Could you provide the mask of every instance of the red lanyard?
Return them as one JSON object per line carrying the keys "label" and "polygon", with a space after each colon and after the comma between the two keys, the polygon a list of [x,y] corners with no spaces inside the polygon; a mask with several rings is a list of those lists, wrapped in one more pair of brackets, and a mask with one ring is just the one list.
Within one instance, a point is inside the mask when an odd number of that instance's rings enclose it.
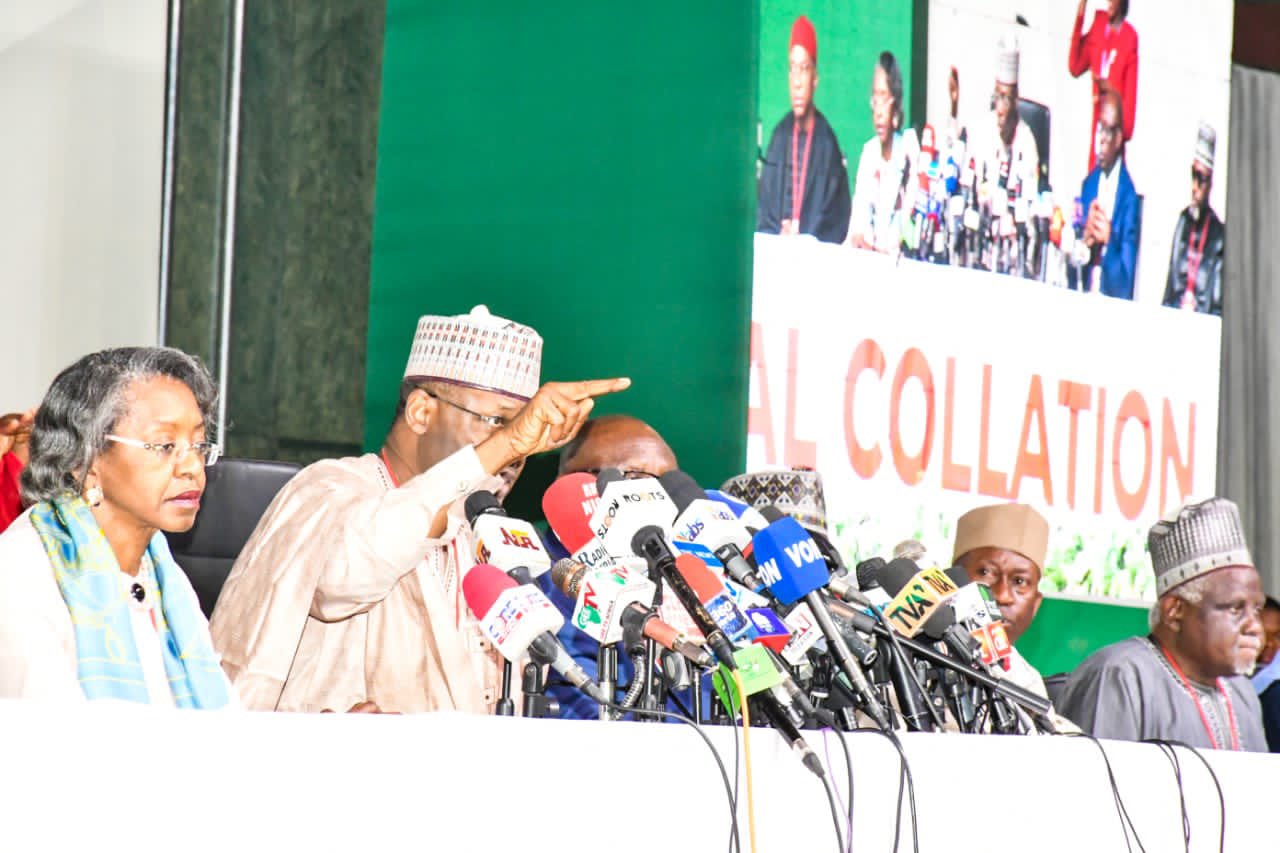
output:
{"label": "red lanyard", "polygon": [[1186,292],[1194,296],[1195,284],[1202,259],[1207,236],[1209,221],[1207,206],[1201,214],[1204,220],[1201,232],[1199,246],[1194,248],[1194,235],[1189,235],[1188,240],[1187,275],[1187,283]]}
{"label": "red lanyard", "polygon": [[[1188,695],[1195,703],[1203,725],[1209,738],[1212,748],[1217,749],[1221,748],[1212,729],[1198,693],[1193,689],[1176,661],[1161,645],[1161,651],[1177,675]],[[1232,703],[1229,695],[1222,683],[1221,679],[1216,679],[1215,684],[1224,701],[1227,713],[1232,742],[1231,749],[1236,751],[1240,749],[1239,738]]]}
{"label": "red lanyard", "polygon": [[799,226],[811,146],[815,128],[810,128],[806,139],[803,158],[799,171],[796,170],[796,166],[800,120],[793,122],[793,136],[791,152],[792,172],[792,226],[797,234],[800,230]]}
{"label": "red lanyard", "polygon": [[380,456],[387,472],[389,478],[394,488],[399,488],[399,483],[393,471],[385,450],[385,448],[380,451]]}

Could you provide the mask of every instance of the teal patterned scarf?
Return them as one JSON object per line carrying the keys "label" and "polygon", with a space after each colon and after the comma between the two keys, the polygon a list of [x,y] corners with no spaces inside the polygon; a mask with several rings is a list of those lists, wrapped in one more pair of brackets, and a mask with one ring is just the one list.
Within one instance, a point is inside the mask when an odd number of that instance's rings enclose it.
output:
{"label": "teal patterned scarf", "polygon": [[[74,626],[79,683],[88,699],[118,699],[148,704],[150,698],[134,638],[127,594],[121,582],[121,570],[101,528],[84,500],[78,496],[35,504],[29,517],[43,544]],[[152,562],[160,591],[158,628],[165,669],[176,707],[214,709],[224,707],[230,700],[229,686],[219,664],[196,598],[171,555],[163,533],[155,533],[145,552]]]}

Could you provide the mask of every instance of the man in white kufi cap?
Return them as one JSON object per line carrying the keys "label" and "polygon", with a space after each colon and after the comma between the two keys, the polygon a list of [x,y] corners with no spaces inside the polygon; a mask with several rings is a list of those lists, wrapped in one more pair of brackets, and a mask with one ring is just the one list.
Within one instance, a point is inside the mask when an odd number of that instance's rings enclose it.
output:
{"label": "man in white kufi cap", "polygon": [[1015,34],[1009,33],[999,39],[996,47],[995,80],[992,98],[993,122],[990,134],[991,140],[986,149],[988,179],[994,184],[1002,173],[1008,175],[1007,185],[1010,189],[1016,183],[1020,183],[1022,196],[1031,197],[1039,192],[1039,155],[1037,143],[1029,126],[1021,118],[1018,110],[1019,92],[1020,50]]}
{"label": "man in white kufi cap", "polygon": [[302,470],[277,496],[240,554],[221,593],[210,626],[216,648],[244,706],[254,709],[302,711],[345,710],[408,712],[454,710],[489,713],[500,689],[501,657],[481,633],[462,596],[461,580],[474,563],[474,545],[460,505],[470,493],[488,489],[502,499],[510,490],[529,455],[558,447],[574,436],[591,411],[594,397],[627,388],[629,379],[546,384],[539,389],[542,340],[532,328],[492,315],[483,305],[465,315],[421,317],[407,362],[393,421],[381,450],[358,457],[320,461]]}
{"label": "man in white kufi cap", "polygon": [[1220,497],[1184,506],[1151,528],[1148,541],[1159,597],[1150,614],[1151,633],[1102,648],[1084,661],[1068,678],[1059,705],[1059,711],[1096,737],[1130,740],[1162,739],[1178,741],[1200,748],[1267,751],[1258,698],[1246,676],[1252,669],[1262,643],[1261,612],[1264,600],[1260,580],[1248,550],[1236,504]]}

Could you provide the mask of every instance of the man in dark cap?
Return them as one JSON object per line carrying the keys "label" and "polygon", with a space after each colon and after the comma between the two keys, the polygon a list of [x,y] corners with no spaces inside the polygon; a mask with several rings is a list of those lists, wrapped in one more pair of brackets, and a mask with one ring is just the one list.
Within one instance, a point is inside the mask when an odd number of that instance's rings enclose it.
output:
{"label": "man in dark cap", "polygon": [[1267,751],[1258,698],[1245,675],[1251,671],[1262,643],[1261,613],[1264,599],[1259,577],[1250,557],[1235,504],[1221,497],[1185,506],[1150,529],[1149,544],[1159,598],[1150,615],[1151,634],[1106,646],[1089,657],[1068,677],[1059,710],[1093,736],[1127,740],[1163,739],[1180,741],[1198,748]]}
{"label": "man in dark cap", "polygon": [[1216,133],[1209,125],[1202,123],[1198,130],[1196,147],[1191,167],[1191,204],[1181,212],[1176,225],[1163,305],[1170,307],[1182,308],[1221,316],[1223,299],[1222,276],[1225,236],[1225,226],[1210,206],[1209,199],[1213,178]]}
{"label": "man in dark cap", "polygon": [[810,234],[825,242],[841,243],[845,238],[849,226],[851,203],[847,171],[842,152],[832,128],[812,102],[818,82],[816,33],[811,22],[803,14],[793,24],[789,49],[789,86],[792,107],[774,129],[758,184],[758,232],[777,234]]}

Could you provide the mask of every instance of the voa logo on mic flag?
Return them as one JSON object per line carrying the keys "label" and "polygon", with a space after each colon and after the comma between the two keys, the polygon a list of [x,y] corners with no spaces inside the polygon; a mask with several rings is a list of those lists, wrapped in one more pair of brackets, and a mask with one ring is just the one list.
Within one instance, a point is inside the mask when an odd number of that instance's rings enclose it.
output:
{"label": "voa logo on mic flag", "polygon": [[790,517],[785,517],[771,524],[754,537],[753,543],[760,580],[769,587],[772,594],[783,604],[791,604],[826,583],[829,576],[825,561],[815,543],[799,523]]}

